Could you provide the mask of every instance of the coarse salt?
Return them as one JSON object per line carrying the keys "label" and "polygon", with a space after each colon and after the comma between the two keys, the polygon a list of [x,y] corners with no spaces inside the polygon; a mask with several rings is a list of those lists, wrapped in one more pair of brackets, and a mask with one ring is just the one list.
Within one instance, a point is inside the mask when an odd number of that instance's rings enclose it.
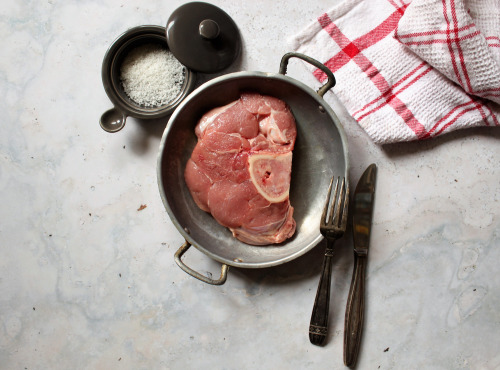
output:
{"label": "coarse salt", "polygon": [[166,104],[175,99],[180,93],[184,79],[184,66],[175,58],[171,52],[157,44],[144,44],[130,51],[125,58],[121,66],[120,77],[124,91],[135,103],[145,107],[158,107]]}

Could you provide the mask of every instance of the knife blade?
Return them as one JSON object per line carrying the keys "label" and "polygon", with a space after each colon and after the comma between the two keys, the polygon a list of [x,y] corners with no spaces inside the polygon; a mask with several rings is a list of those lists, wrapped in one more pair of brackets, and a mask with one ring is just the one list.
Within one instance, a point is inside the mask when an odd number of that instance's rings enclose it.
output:
{"label": "knife blade", "polygon": [[364,312],[365,277],[370,238],[374,200],[376,173],[377,168],[375,164],[370,164],[361,177],[355,189],[353,200],[352,220],[354,253],[354,265],[352,279],[346,307],[344,338],[344,362],[346,366],[353,367],[356,363],[358,357],[363,329]]}

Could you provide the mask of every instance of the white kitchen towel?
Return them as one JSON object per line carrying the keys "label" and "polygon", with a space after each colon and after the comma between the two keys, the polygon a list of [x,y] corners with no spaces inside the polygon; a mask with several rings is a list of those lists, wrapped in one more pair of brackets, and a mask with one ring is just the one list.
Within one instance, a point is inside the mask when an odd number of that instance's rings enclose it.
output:
{"label": "white kitchen towel", "polygon": [[[500,11],[500,0],[412,0],[347,0],[324,14],[291,39],[293,49],[323,62],[336,76],[337,84],[334,91],[352,116],[376,143],[382,144],[431,138],[457,129],[479,126],[500,126],[500,106],[498,102],[500,90],[499,80],[500,62],[500,30],[498,26]],[[322,70],[306,65],[321,83],[327,78]]]}
{"label": "white kitchen towel", "polygon": [[500,104],[500,0],[451,1],[433,0],[413,0],[406,10],[395,31],[395,37],[423,59],[447,77],[462,87],[467,93],[480,96]]}

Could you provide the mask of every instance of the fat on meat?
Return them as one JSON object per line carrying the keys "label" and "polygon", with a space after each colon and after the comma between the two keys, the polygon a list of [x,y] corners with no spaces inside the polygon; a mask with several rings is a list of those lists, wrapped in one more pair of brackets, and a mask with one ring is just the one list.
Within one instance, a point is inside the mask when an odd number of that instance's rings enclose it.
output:
{"label": "fat on meat", "polygon": [[281,243],[292,236],[295,232],[296,226],[289,198],[289,191],[291,174],[292,154],[297,134],[295,119],[285,102],[277,98],[252,92],[242,93],[239,99],[224,106],[213,109],[206,113],[197,124],[195,131],[198,141],[186,166],[184,175],[186,183],[195,202],[202,210],[210,213],[221,225],[230,229],[236,238],[246,243],[254,245],[264,245]]}

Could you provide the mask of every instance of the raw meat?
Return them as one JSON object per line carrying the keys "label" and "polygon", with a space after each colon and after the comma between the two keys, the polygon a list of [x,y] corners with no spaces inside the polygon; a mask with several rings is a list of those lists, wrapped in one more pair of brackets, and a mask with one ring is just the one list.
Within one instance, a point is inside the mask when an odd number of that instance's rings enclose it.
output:
{"label": "raw meat", "polygon": [[292,162],[292,152],[297,134],[295,120],[285,102],[274,97],[252,93],[245,93],[237,100],[224,106],[213,109],[202,117],[194,130],[199,140],[186,166],[185,173],[186,183],[196,204],[203,210],[209,212],[222,225],[229,228],[235,237],[248,244],[263,245],[280,243],[291,237],[295,231],[296,225],[289,199],[289,192]]}

